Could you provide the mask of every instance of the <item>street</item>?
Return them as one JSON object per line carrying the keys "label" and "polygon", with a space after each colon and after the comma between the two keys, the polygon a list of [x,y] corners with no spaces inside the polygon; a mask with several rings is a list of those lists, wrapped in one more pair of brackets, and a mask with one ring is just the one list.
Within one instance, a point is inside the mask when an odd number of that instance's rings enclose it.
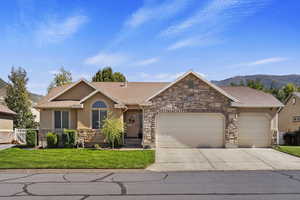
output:
{"label": "street", "polygon": [[232,200],[244,199],[247,200],[258,200],[262,199],[267,200],[281,200],[300,199],[300,171],[223,171],[181,172],[175,172],[161,173],[142,171],[128,171],[116,172],[101,171],[103,172],[83,173],[21,173],[1,172],[0,177],[0,200],[52,200],[56,199],[65,200],[95,200],[109,199],[124,200],[131,199],[154,200],[162,199],[165,200],[185,199],[190,200],[198,199],[209,200],[219,200],[223,199]]}

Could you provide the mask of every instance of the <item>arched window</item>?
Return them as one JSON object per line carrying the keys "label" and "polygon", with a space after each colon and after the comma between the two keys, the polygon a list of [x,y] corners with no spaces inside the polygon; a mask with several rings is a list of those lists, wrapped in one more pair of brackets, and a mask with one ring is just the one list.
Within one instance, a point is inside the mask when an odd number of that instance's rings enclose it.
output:
{"label": "arched window", "polygon": [[104,101],[97,101],[93,104],[92,105],[92,129],[98,129],[102,128],[103,122],[107,117],[107,110],[108,108]]}

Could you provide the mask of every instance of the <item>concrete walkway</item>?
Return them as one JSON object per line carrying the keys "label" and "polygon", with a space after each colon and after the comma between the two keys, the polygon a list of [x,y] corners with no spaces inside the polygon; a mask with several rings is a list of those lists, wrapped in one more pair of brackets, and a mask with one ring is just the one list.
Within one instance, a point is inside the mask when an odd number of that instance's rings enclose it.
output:
{"label": "concrete walkway", "polygon": [[250,148],[228,149],[185,149],[159,148],[156,152],[156,163],[147,168],[148,170],[157,171],[199,171],[222,170],[300,170],[300,158],[295,157],[269,148]]}
{"label": "concrete walkway", "polygon": [[12,144],[0,144],[0,150],[2,150],[10,148],[16,145]]}

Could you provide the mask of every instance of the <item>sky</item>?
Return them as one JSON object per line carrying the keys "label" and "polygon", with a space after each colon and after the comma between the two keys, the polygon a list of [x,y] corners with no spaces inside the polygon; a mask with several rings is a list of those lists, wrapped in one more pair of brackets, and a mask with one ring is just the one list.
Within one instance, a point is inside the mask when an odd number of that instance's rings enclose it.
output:
{"label": "sky", "polygon": [[114,71],[119,71],[126,75],[128,81],[171,81],[188,70],[192,70],[201,74],[208,80],[219,80],[239,75],[262,74],[300,74],[300,1],[296,0],[127,0],[2,0],[0,6],[0,78],[7,80],[12,67],[23,67],[27,71],[29,79],[28,86],[30,91],[40,94],[46,94],[47,88],[55,73],[62,67],[72,72],[74,81],[83,78],[90,80],[94,73],[105,66],[111,66]]}

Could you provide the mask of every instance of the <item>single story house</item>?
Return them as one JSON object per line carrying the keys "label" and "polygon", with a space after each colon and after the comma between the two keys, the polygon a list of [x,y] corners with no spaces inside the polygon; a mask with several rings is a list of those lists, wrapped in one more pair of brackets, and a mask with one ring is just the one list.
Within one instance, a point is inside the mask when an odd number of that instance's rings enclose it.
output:
{"label": "single story house", "polygon": [[285,106],[278,111],[279,123],[279,131],[283,133],[287,132],[291,132],[295,131],[300,130],[300,92],[294,92],[287,98],[285,102]]}
{"label": "single story house", "polygon": [[13,131],[14,133],[13,124],[13,120],[16,113],[11,110],[6,106],[2,104],[0,104],[0,143],[11,143],[13,139]]}
{"label": "single story house", "polygon": [[206,147],[268,147],[276,143],[278,130],[277,113],[278,108],[284,106],[275,98],[269,94],[246,87],[220,87],[206,80],[197,73],[189,71],[171,83],[163,82],[89,82],[85,80],[80,80],[74,83],[52,89],[47,96],[42,99],[36,107],[40,110],[40,133],[43,137],[47,131],[65,128],[76,129],[80,137],[85,140],[86,144],[102,143],[104,138],[101,132],[102,121],[106,118],[109,111],[116,117],[123,119],[126,124],[125,142],[135,137],[144,146],[178,148],[187,147],[191,148]]}

